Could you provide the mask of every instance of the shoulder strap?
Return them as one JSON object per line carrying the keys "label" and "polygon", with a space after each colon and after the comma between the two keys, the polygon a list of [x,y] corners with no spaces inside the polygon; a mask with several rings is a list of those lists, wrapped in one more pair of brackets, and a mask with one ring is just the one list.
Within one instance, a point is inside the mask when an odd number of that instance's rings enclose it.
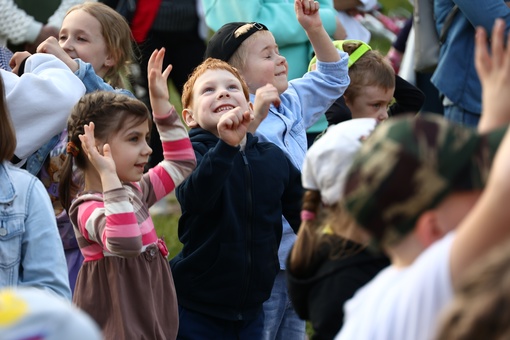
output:
{"label": "shoulder strap", "polygon": [[459,10],[459,9],[458,5],[455,5],[451,10],[447,16],[445,20],[442,28],[440,33],[439,42],[441,46],[445,41],[446,39],[446,34],[452,23],[455,15],[456,15]]}

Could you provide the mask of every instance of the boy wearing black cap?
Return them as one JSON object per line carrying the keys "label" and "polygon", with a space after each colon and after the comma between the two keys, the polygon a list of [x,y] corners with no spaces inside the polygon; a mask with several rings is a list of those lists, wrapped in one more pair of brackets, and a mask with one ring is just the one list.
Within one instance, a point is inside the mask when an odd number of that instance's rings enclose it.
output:
{"label": "boy wearing black cap", "polygon": [[[479,31],[477,37],[477,66],[484,88],[484,96],[498,95],[498,101],[486,101],[478,133],[470,129],[449,123],[441,117],[428,116],[394,118],[379,126],[361,147],[347,176],[344,194],[344,207],[362,228],[372,236],[374,246],[380,246],[390,257],[392,264],[358,292],[346,303],[344,326],[335,339],[432,339],[435,334],[439,313],[452,298],[454,289],[470,264],[500,242],[510,238],[510,230],[507,225],[509,211],[498,204],[507,201],[510,193],[507,177],[510,146],[510,134],[505,127],[488,132],[488,130],[509,121],[508,100],[503,100],[502,91],[509,91],[510,53],[502,49],[504,24],[501,20],[495,24],[492,34],[492,58],[488,56],[484,32]],[[493,157],[501,141],[501,150]]]}
{"label": "boy wearing black cap", "polygon": [[[255,92],[259,90],[258,96],[264,96],[273,98],[267,115],[256,116],[249,129],[261,140],[274,143],[279,147],[297,168],[301,170],[307,147],[306,130],[313,125],[345,90],[350,82],[347,69],[348,55],[344,52],[340,52],[336,49],[321,22],[318,3],[310,0],[294,0],[297,19],[306,32],[318,60],[317,69],[289,82],[287,79],[288,65],[285,58],[279,54],[278,47],[273,36],[263,24],[238,22],[225,24],[211,37],[206,50],[206,57],[218,58],[228,62],[238,69],[248,84],[251,102],[255,102]],[[296,236],[285,219],[283,219],[283,235],[279,250],[280,272],[276,279],[270,299],[264,303],[265,323],[265,338],[282,337],[296,339],[304,338],[305,323],[297,316],[292,307],[287,293],[285,273],[285,261]],[[285,334],[281,334],[280,325],[286,325]],[[275,87],[265,87],[268,83]]]}

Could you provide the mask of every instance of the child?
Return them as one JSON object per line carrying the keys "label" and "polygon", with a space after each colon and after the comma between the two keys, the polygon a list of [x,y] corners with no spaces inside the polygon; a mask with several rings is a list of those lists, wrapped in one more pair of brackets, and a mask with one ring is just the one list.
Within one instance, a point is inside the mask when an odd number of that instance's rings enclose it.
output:
{"label": "child", "polygon": [[[378,50],[372,50],[370,46],[362,41],[352,40],[334,41],[335,46],[349,54],[349,71],[350,83],[343,96],[338,98],[332,106],[325,112],[329,126],[353,118],[373,117],[380,122],[389,117],[404,113],[418,112],[423,104],[425,98],[421,91],[394,73],[391,66]],[[310,63],[310,69],[316,62],[315,56]]]}
{"label": "child", "polygon": [[67,276],[65,259],[49,199],[43,186],[39,180],[25,171],[14,167],[9,161],[13,155],[16,147],[16,136],[7,109],[3,81],[0,76],[0,143],[0,208],[1,212],[0,217],[0,287],[17,286],[32,286],[44,289],[70,300],[71,293]]}
{"label": "child", "polygon": [[129,74],[129,66],[134,58],[131,31],[125,19],[118,13],[108,6],[100,2],[85,2],[70,8],[65,16],[60,29],[58,40],[53,37],[47,39],[37,47],[37,52],[53,54],[63,61],[85,84],[88,93],[98,90],[111,90],[115,88],[121,88],[117,91],[133,96],[130,92],[122,89],[128,88],[126,81]]}
{"label": "child", "polygon": [[[508,226],[508,209],[501,209],[501,202],[508,200],[508,154],[510,150],[510,132],[506,132],[487,181],[487,175],[494,153],[505,132],[505,127],[488,133],[488,129],[509,121],[507,93],[510,89],[508,78],[510,71],[509,53],[503,49],[503,20],[497,20],[492,33],[492,57],[488,55],[485,36],[481,28],[477,35],[477,63],[481,80],[484,85],[484,112],[482,116],[488,122],[479,126],[479,133],[467,128],[449,123],[444,119],[435,115],[414,118],[410,117],[394,118],[379,126],[361,147],[347,176],[344,194],[344,206],[357,223],[374,238],[373,245],[380,245],[389,256],[392,264],[361,289],[345,305],[346,319],[337,339],[431,339],[435,334],[438,312],[453,298],[453,291],[472,262],[484,255],[493,247],[510,238]],[[486,182],[485,191],[481,195],[481,189]]]}
{"label": "child", "polygon": [[[129,71],[128,67],[132,59],[132,50],[130,29],[124,18],[118,13],[104,4],[95,2],[87,2],[71,7],[64,18],[58,40],[53,37],[49,38],[40,45],[37,50],[49,54],[53,54],[62,60],[84,83],[87,93],[99,90],[113,91],[133,96],[125,87],[125,78]],[[68,264],[70,286],[74,290],[77,275],[83,261],[69,218],[60,203],[58,196],[58,184],[62,165],[64,161],[67,138],[67,131],[63,130],[57,135],[52,140],[29,159],[27,170],[39,177],[45,185],[52,201]]]}
{"label": "child", "polygon": [[[299,226],[300,199],[302,194],[299,173],[279,148],[270,143],[261,143],[247,131],[254,115],[246,84],[237,70],[225,62],[210,57],[196,68],[185,85],[182,97],[184,120],[191,129],[189,133],[197,158],[198,165],[191,175],[177,189],[176,194],[182,209],[178,233],[183,246],[182,251],[170,261],[174,276],[179,305],[179,339],[261,339],[263,326],[262,304],[269,296],[278,268],[277,250],[282,234],[281,216],[284,215],[296,230]],[[259,96],[256,106],[265,107],[272,99]]]}
{"label": "child", "polygon": [[[144,175],[144,167],[151,152],[147,142],[150,131],[150,115],[145,105],[140,101],[121,94],[100,91],[85,95],[75,107],[69,119],[68,132],[67,157],[62,170],[59,192],[63,207],[68,211],[76,233],[79,245],[85,259],[78,275],[73,301],[96,320],[102,329],[106,339],[130,338],[163,339],[174,339],[178,329],[177,304],[172,276],[166,258],[168,252],[163,241],[158,239],[147,208],[172,191],[195,167],[195,158],[185,129],[170,102],[166,83],[171,67],[161,73],[164,50],[154,52],[149,65],[150,94],[156,125],[160,131],[165,152],[165,160]],[[72,202],[76,186],[72,180],[74,165],[83,172],[84,182],[83,192]]]}
{"label": "child", "polygon": [[[318,58],[317,71],[307,73],[301,78],[287,82],[288,66],[284,57],[280,55],[274,37],[262,23],[228,23],[221,28],[210,38],[206,52],[206,57],[218,58],[228,62],[239,70],[248,85],[251,101],[254,102],[256,91],[261,88],[259,95],[273,98],[268,115],[257,115],[249,128],[262,141],[271,142],[279,146],[296,168],[301,169],[307,147],[307,139],[306,132],[345,90],[349,84],[347,70],[348,54],[336,50],[322,24],[317,2],[306,0],[294,0],[297,19],[306,32]],[[277,276],[271,298],[264,304],[265,326],[266,330],[264,337],[268,339],[275,338],[280,330],[284,333],[279,335],[285,338],[303,339],[305,335],[305,324],[295,313],[288,298],[285,275],[285,261],[296,236],[287,222],[283,219],[283,234],[279,252],[280,271]],[[272,84],[276,89],[265,88],[266,84]]]}
{"label": "child", "polygon": [[313,339],[332,339],[342,326],[344,302],[354,294],[356,290],[373,278],[380,270],[390,264],[386,256],[373,254],[365,248],[366,244],[360,233],[353,232],[354,225],[342,209],[339,203],[347,171],[355,154],[362,142],[376,126],[377,121],[372,118],[362,118],[344,122],[330,128],[307,152],[302,173],[302,183],[306,190],[303,199],[302,223],[287,263],[287,277],[290,297],[297,313],[302,319],[310,321],[313,328]]}

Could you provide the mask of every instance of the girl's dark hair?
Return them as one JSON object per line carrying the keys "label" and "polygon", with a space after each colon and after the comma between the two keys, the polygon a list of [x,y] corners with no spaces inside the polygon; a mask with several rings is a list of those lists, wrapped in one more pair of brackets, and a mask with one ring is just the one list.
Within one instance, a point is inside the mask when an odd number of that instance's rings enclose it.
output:
{"label": "girl's dark hair", "polygon": [[68,210],[73,199],[80,189],[78,185],[73,181],[73,165],[84,171],[87,167],[87,157],[82,150],[81,142],[78,136],[84,134],[84,125],[94,122],[95,126],[94,133],[95,139],[103,141],[107,141],[109,136],[113,135],[121,130],[128,123],[134,126],[142,123],[147,120],[149,121],[149,127],[151,127],[150,113],[144,103],[139,100],[126,95],[113,92],[99,91],[84,95],[74,107],[68,121],[67,127],[68,137],[68,142],[72,142],[78,149],[78,153],[74,156],[68,153],[67,157],[62,167],[59,189],[59,196],[64,209]]}
{"label": "girl's dark hair", "polygon": [[16,146],[16,137],[14,129],[12,125],[9,113],[7,108],[6,101],[6,97],[5,93],[3,80],[0,75],[0,120],[2,123],[0,125],[0,160],[3,161],[9,160],[13,157]]}

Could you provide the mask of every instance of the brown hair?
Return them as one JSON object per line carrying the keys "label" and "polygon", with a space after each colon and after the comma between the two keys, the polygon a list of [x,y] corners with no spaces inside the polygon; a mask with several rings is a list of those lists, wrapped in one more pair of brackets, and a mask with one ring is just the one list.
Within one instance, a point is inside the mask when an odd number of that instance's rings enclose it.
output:
{"label": "brown hair", "polygon": [[6,101],[6,97],[5,93],[3,80],[0,75],[0,120],[2,123],[0,125],[0,160],[3,161],[9,160],[13,157],[16,146],[16,137],[14,129],[12,125],[9,113],[7,108]]}
{"label": "brown hair", "polygon": [[455,292],[454,300],[442,314],[437,340],[467,340],[490,339],[510,339],[510,244],[508,240],[477,261],[467,272]]}
{"label": "brown hair", "polygon": [[[358,96],[361,89],[367,86],[375,86],[387,89],[395,88],[395,74],[394,70],[390,64],[378,50],[369,50],[362,55],[349,69],[349,76],[351,80],[349,85],[344,94],[344,95],[352,100]],[[361,43],[348,41],[343,43],[342,47],[344,51],[350,55],[361,45]]]}
{"label": "brown hair", "polygon": [[82,10],[97,19],[101,26],[101,32],[105,40],[108,52],[113,58],[115,63],[107,72],[104,77],[105,81],[114,87],[124,88],[128,88],[125,79],[130,73],[129,65],[135,60],[133,48],[134,39],[132,37],[131,30],[125,18],[115,10],[101,2],[83,2],[85,3],[75,5],[68,10],[66,16],[70,13],[77,10]]}
{"label": "brown hair", "polygon": [[193,91],[196,80],[208,70],[225,70],[231,73],[240,81],[242,88],[244,94],[247,101],[249,101],[249,91],[245,81],[237,69],[226,62],[219,59],[212,58],[208,58],[197,66],[189,77],[187,81],[183,86],[182,99],[182,105],[184,110],[191,107],[193,103]]}
{"label": "brown hair", "polygon": [[360,243],[352,249],[347,247],[347,241],[354,241],[356,244],[359,238],[355,233],[358,229],[353,220],[340,203],[330,206],[325,206],[322,204],[320,191],[316,190],[306,190],[303,197],[302,210],[310,212],[315,215],[315,218],[309,220],[305,219],[302,220],[295,242],[290,255],[289,268],[294,275],[304,277],[310,275],[309,270],[313,268],[314,261],[323,245],[327,243],[331,244],[329,257],[333,258],[338,258],[350,256],[366,247]]}
{"label": "brown hair", "polygon": [[136,125],[140,124],[147,120],[151,125],[150,113],[144,103],[139,100],[126,95],[113,92],[101,91],[97,91],[83,96],[74,107],[68,120],[67,128],[68,136],[68,142],[72,142],[78,148],[78,152],[75,157],[69,153],[62,167],[59,189],[59,194],[60,200],[64,208],[68,210],[74,197],[80,188],[73,180],[73,165],[82,170],[86,170],[87,166],[86,156],[82,151],[81,142],[78,135],[84,135],[84,125],[94,122],[95,126],[94,133],[95,139],[107,141],[109,136],[118,132],[126,125],[126,122]]}

